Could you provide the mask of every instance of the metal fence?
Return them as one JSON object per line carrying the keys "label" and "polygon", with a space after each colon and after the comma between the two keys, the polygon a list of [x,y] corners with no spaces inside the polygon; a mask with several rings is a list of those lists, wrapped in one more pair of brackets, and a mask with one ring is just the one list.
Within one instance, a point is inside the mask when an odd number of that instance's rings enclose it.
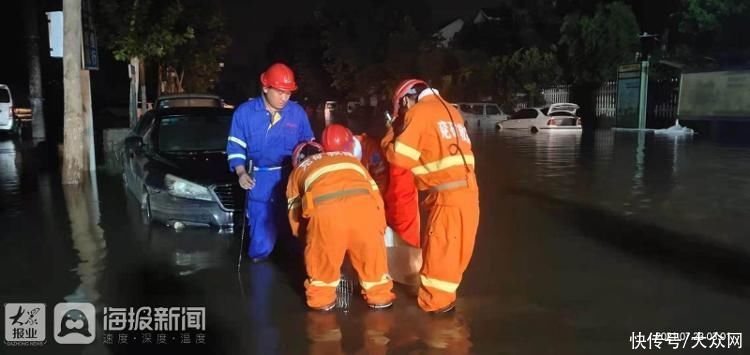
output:
{"label": "metal fence", "polygon": [[[659,128],[671,126],[674,122],[676,118],[679,92],[679,77],[673,77],[664,79],[650,80],[649,84],[647,104],[647,126],[654,128]],[[595,112],[598,120],[611,123],[614,122],[616,109],[617,95],[617,81],[607,81],[597,90]],[[558,85],[543,89],[542,93],[547,105],[554,103],[565,102],[569,102],[570,98],[570,84]],[[522,104],[521,107],[527,106]]]}

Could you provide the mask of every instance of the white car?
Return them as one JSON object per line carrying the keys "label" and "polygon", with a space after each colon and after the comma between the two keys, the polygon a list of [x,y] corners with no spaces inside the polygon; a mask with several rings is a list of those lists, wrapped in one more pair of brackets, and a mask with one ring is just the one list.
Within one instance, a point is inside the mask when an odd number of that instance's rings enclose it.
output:
{"label": "white car", "polygon": [[577,115],[578,105],[571,103],[557,103],[544,108],[528,108],[522,109],[512,114],[508,119],[498,123],[496,127],[499,129],[528,129],[535,132],[541,129],[581,129],[581,119]]}
{"label": "white car", "polygon": [[20,126],[20,122],[17,121],[14,115],[14,104],[10,89],[5,84],[0,84],[0,132],[18,133]]}
{"label": "white car", "polygon": [[464,120],[467,127],[476,127],[492,129],[499,123],[507,119],[508,115],[504,114],[499,106],[493,103],[455,103],[454,106],[458,108]]}

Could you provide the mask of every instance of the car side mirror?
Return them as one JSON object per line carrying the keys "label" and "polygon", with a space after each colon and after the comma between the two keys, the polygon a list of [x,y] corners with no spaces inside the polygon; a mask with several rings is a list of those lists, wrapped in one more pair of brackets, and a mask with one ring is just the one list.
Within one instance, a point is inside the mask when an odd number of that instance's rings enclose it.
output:
{"label": "car side mirror", "polygon": [[143,141],[142,137],[138,136],[131,136],[126,138],[124,143],[126,148],[131,149],[138,150],[142,149],[144,144]]}

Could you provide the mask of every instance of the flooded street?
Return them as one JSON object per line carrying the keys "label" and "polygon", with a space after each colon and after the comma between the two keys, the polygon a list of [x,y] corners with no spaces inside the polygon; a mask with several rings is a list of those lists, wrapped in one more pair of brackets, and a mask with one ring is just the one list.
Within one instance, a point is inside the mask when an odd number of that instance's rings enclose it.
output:
{"label": "flooded street", "polygon": [[[397,286],[398,299],[391,310],[371,312],[357,296],[350,310],[327,313],[307,312],[304,302],[302,261],[278,259],[271,263],[237,265],[240,235],[199,228],[177,231],[158,225],[144,225],[137,201],[125,191],[120,176],[99,171],[85,187],[62,187],[59,175],[40,163],[29,144],[0,138],[0,240],[2,280],[0,296],[4,303],[39,302],[48,305],[47,344],[40,347],[0,348],[0,353],[98,354],[165,353],[246,354],[634,354],[630,338],[632,332],[750,332],[750,210],[750,149],[694,137],[660,135],[652,132],[599,131],[591,137],[572,131],[530,133],[509,130],[472,132],[481,197],[481,216],[474,257],[459,289],[457,311],[445,316],[424,315],[408,289]],[[102,307],[206,307],[205,345],[192,338],[190,345],[169,339],[167,344],[143,344],[138,334],[108,343],[100,336]],[[97,339],[91,345],[57,345],[52,338],[51,309],[59,302],[90,302],[97,307]],[[665,344],[649,353],[676,353]],[[721,353],[742,354],[744,349],[721,349]],[[697,349],[694,353],[712,353],[712,349]]]}

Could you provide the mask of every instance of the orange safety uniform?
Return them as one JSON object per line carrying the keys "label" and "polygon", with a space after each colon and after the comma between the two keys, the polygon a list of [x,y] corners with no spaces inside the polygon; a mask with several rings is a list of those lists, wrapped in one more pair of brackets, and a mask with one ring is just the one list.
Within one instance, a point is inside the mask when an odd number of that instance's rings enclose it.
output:
{"label": "orange safety uniform", "polygon": [[424,311],[436,311],[449,305],[456,300],[456,290],[472,256],[479,219],[478,187],[474,170],[474,159],[469,138],[460,113],[436,94],[429,93],[421,98],[405,115],[405,129],[395,138],[395,142],[386,146],[386,156],[389,164],[411,170],[414,175],[419,189],[429,191],[424,203],[428,215],[423,252],[423,264],[420,274],[421,285],[418,294],[418,304]]}
{"label": "orange safety uniform", "polygon": [[382,194],[387,191],[388,177],[388,166],[381,147],[378,141],[364,133],[354,137],[359,141],[362,148],[362,155],[361,162],[373,178]]}
{"label": "orange safety uniform", "polygon": [[[386,209],[386,219],[388,224],[398,236],[412,247],[421,248],[420,233],[420,220],[418,194],[414,181],[414,175],[410,170],[390,164],[388,166],[388,185],[386,190],[383,195]],[[393,144],[393,131],[390,129],[381,142],[384,151],[388,146]]]}
{"label": "orange safety uniform", "polygon": [[386,252],[383,237],[386,226],[383,203],[376,184],[368,172],[351,153],[328,152],[307,157],[291,174],[287,188],[289,218],[294,236],[304,234],[306,240],[305,261],[308,278],[305,282],[307,304],[313,308],[321,308],[334,302],[336,298],[336,288],[340,280],[340,270],[347,251],[351,262],[359,277],[363,295],[368,304],[379,305],[389,303],[396,297],[391,291],[393,284],[388,274]]}

